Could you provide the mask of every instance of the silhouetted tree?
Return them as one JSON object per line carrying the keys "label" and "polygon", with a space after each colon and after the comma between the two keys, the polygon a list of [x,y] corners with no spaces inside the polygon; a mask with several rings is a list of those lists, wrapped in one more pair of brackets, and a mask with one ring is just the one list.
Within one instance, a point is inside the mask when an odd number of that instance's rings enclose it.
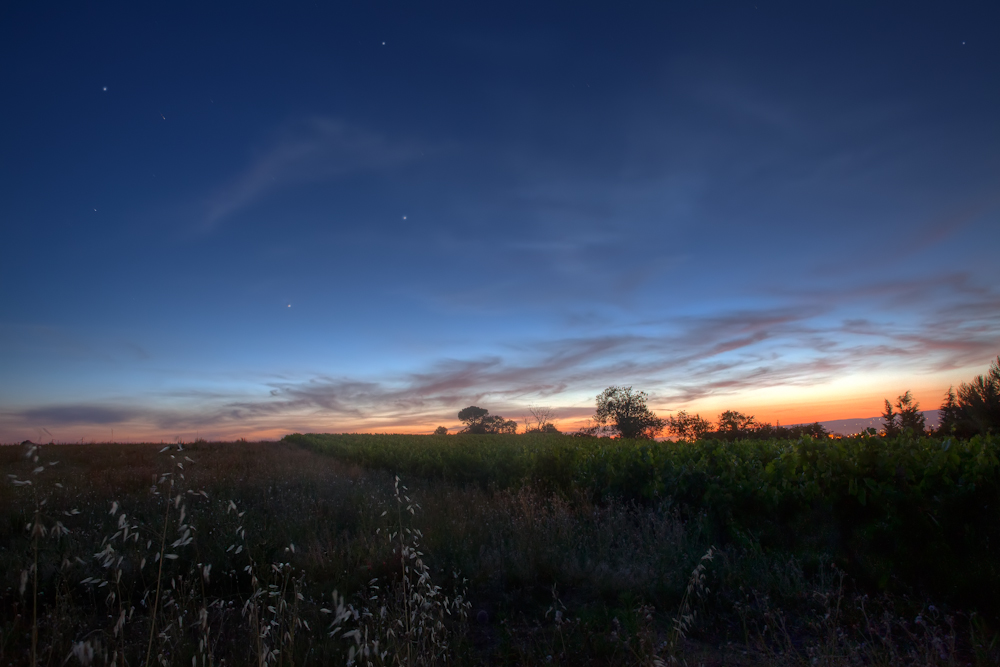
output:
{"label": "silhouetted tree", "polygon": [[919,403],[914,401],[910,391],[906,391],[903,395],[898,396],[896,404],[892,405],[888,399],[884,400],[885,410],[882,415],[886,437],[892,437],[908,431],[918,435],[923,434],[925,425],[925,417],[919,408]]}
{"label": "silhouetted tree", "polygon": [[480,433],[484,432],[483,425],[483,421],[489,414],[489,410],[474,406],[470,406],[461,410],[458,414],[458,419],[466,424],[466,428],[462,432],[474,433],[478,432]]}
{"label": "silhouetted tree", "polygon": [[652,439],[662,431],[667,423],[655,415],[647,406],[647,394],[641,391],[633,392],[632,387],[611,386],[597,396],[597,409],[593,419],[600,428],[624,438],[633,439]]}
{"label": "silhouetted tree", "polygon": [[950,387],[939,410],[939,425],[935,433],[940,436],[952,436],[962,438],[969,438],[979,432],[976,424],[972,421],[959,401],[953,388]]}
{"label": "silhouetted tree", "polygon": [[946,435],[955,433],[962,418],[962,412],[957,401],[953,386],[951,386],[946,393],[944,400],[939,409],[939,425],[937,430],[937,434],[942,435]]}
{"label": "silhouetted tree", "polygon": [[752,429],[757,426],[753,416],[744,414],[737,411],[728,410],[719,415],[717,433],[725,439],[734,440],[740,438],[746,438],[752,433]]}
{"label": "silhouetted tree", "polygon": [[805,436],[807,435],[816,438],[828,437],[829,433],[823,425],[818,422],[785,428],[779,426],[776,430],[783,431],[787,431],[787,437],[794,438]]}
{"label": "silhouetted tree", "polygon": [[470,406],[458,412],[458,418],[466,424],[466,428],[461,433],[480,434],[512,434],[517,432],[517,424],[512,420],[506,420],[500,415],[489,415],[488,410],[475,406]]}
{"label": "silhouetted tree", "polygon": [[784,437],[791,437],[788,429],[779,426],[775,426],[768,422],[757,422],[755,419],[753,423],[748,429],[744,431],[740,437],[744,439],[748,439],[761,440]]}
{"label": "silhouetted tree", "polygon": [[518,426],[515,420],[505,420],[502,416],[497,415],[488,417],[486,424],[487,433],[506,434],[516,434]]}
{"label": "silhouetted tree", "polygon": [[711,423],[697,415],[689,415],[686,411],[682,410],[675,416],[668,417],[666,421],[666,429],[672,435],[682,440],[697,440],[703,438],[711,429]]}
{"label": "silhouetted tree", "polygon": [[998,356],[986,374],[976,376],[971,383],[962,383],[959,388],[958,395],[958,403],[965,417],[976,431],[983,434],[1000,431],[1000,356]]}
{"label": "silhouetted tree", "polygon": [[899,396],[895,407],[899,410],[899,430],[904,433],[908,430],[915,434],[923,434],[925,427],[925,417],[919,408],[919,403],[914,401],[910,391],[906,391],[903,395]]}
{"label": "silhouetted tree", "polygon": [[884,400],[885,410],[882,415],[883,421],[883,429],[886,437],[892,437],[898,434],[899,428],[897,418],[898,416],[894,409],[893,405],[886,399]]}
{"label": "silhouetted tree", "polygon": [[561,433],[551,422],[556,416],[555,411],[549,407],[529,406],[530,419],[525,417],[526,433]]}
{"label": "silhouetted tree", "polygon": [[746,415],[735,411],[728,411],[720,416],[720,429],[707,435],[707,437],[732,441],[737,439],[752,440],[783,439],[792,439],[807,436],[818,438],[828,437],[829,433],[820,423],[805,424],[789,427],[785,427],[767,422],[758,422],[755,417]]}
{"label": "silhouetted tree", "polygon": [[434,435],[446,435],[448,434],[448,430],[446,427],[442,426],[438,426],[434,431]]}

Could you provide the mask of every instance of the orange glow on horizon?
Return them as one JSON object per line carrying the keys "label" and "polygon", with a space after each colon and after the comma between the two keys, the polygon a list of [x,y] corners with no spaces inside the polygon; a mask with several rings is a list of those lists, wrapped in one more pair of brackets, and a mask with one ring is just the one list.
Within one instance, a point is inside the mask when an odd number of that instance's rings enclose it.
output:
{"label": "orange glow on horizon", "polygon": [[[845,378],[829,385],[808,387],[776,387],[723,396],[710,396],[685,405],[661,405],[651,402],[650,408],[661,417],[667,417],[683,409],[713,423],[724,410],[730,409],[754,416],[757,421],[786,426],[846,419],[867,419],[881,415],[884,399],[894,400],[908,388],[922,410],[938,409],[949,386],[958,386],[962,380],[971,379],[972,374],[960,371],[958,379],[942,374],[920,378],[924,382],[915,382],[913,377],[884,378],[861,377]],[[277,440],[292,432],[430,434],[439,426],[446,426],[450,433],[457,433],[462,427],[456,417],[456,411],[438,414],[413,416],[412,420],[396,420],[386,414],[364,419],[346,420],[318,415],[287,415],[272,419],[241,423],[223,422],[216,425],[203,425],[198,428],[166,431],[151,424],[123,423],[111,427],[65,426],[42,432],[36,429],[9,430],[0,440],[8,443],[19,442],[26,438],[37,442],[78,443],[125,442],[167,443],[196,441]],[[592,405],[552,405],[557,417],[553,422],[561,432],[575,432],[585,425],[594,409]],[[522,418],[513,417],[523,408],[499,405],[496,412],[518,420],[520,433],[525,431]]]}

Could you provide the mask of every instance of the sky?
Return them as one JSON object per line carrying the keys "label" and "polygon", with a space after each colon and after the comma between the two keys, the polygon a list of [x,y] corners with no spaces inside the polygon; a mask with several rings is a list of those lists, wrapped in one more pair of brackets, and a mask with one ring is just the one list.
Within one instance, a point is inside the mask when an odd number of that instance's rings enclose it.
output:
{"label": "sky", "polygon": [[0,16],[0,442],[276,438],[290,432],[429,432],[439,425],[458,429],[457,411],[472,403],[519,421],[531,406],[549,406],[563,429],[577,428],[593,413],[595,396],[611,384],[643,389],[661,417],[683,409],[711,419],[730,408],[783,424],[875,416],[886,399],[911,390],[923,408],[937,408],[946,389],[985,371],[1000,351],[1000,7],[995,3],[759,2],[517,3],[4,3]]}

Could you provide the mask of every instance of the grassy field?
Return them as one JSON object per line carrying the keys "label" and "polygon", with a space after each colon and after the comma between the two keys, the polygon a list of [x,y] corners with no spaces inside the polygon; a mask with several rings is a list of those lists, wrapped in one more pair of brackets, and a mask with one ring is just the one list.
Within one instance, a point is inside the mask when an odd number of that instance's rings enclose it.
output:
{"label": "grassy field", "polygon": [[6,483],[0,486],[0,664],[238,665],[415,664],[713,665],[998,664],[998,445],[994,438],[967,441],[863,438],[842,441],[642,443],[550,436],[352,436],[290,436],[280,443],[197,443],[166,448],[153,445],[52,446],[0,448]]}

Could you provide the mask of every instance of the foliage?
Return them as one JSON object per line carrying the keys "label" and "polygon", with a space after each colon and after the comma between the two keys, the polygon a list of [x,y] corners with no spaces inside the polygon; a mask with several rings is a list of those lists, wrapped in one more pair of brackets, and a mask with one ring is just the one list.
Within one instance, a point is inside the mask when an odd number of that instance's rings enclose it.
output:
{"label": "foliage", "polygon": [[723,437],[727,439],[734,440],[738,438],[744,438],[752,432],[757,425],[753,416],[747,415],[737,411],[728,410],[719,415],[718,426],[718,433]]}
{"label": "foliage", "polygon": [[[317,628],[322,622],[316,603],[303,597],[304,573],[287,561],[295,554],[294,544],[284,543],[284,552],[274,543],[263,566],[244,529],[252,520],[231,500],[221,500],[200,487],[197,446],[142,447],[143,453],[118,451],[117,459],[124,461],[113,487],[98,488],[105,475],[88,475],[88,484],[81,484],[79,453],[100,456],[107,448],[45,446],[49,454],[59,452],[59,461],[39,461],[39,447],[32,445],[26,448],[34,469],[8,464],[9,479],[17,493],[4,504],[5,521],[30,506],[30,497],[44,493],[45,513],[36,512],[31,532],[35,546],[33,563],[21,575],[34,581],[30,600],[25,600],[24,587],[16,595],[0,592],[0,639],[9,640],[20,635],[24,607],[30,605],[31,648],[21,653],[11,646],[11,664],[77,664],[252,664],[268,666],[286,662],[278,656],[305,654],[310,620]],[[22,540],[7,522],[0,524],[0,534],[7,549],[0,556],[0,573],[16,572]],[[151,478],[143,467],[141,491],[130,484],[133,465],[149,462],[150,449],[157,460]],[[54,465],[76,457],[75,471],[63,471]],[[42,546],[36,541],[48,535],[56,539]],[[4,656],[6,643],[0,640],[0,662]]]}
{"label": "foliage", "polygon": [[475,406],[469,406],[459,411],[458,416],[459,420],[466,424],[466,432],[476,432],[471,429],[479,428],[484,418],[488,416],[489,410]]}
{"label": "foliage", "polygon": [[925,418],[919,407],[919,403],[914,401],[910,391],[906,391],[903,395],[899,396],[897,402],[896,406],[899,410],[899,430],[902,432],[910,431],[915,434],[920,434],[924,432],[925,428]]}
{"label": "foliage", "polygon": [[706,420],[701,418],[699,414],[689,415],[686,411],[682,410],[675,415],[668,417],[666,421],[666,430],[672,435],[683,440],[697,440],[705,436],[711,429],[711,424]]}
{"label": "foliage", "polygon": [[971,383],[962,383],[959,388],[958,395],[958,402],[964,417],[978,433],[1000,432],[1000,355],[992,363],[986,374],[976,376]]}
{"label": "foliage", "polygon": [[887,437],[893,437],[899,434],[898,421],[898,415],[895,411],[893,404],[886,398],[884,401],[884,411],[882,415],[883,423],[883,431]]}
{"label": "foliage", "polygon": [[[463,632],[470,606],[462,590],[449,597],[433,580],[432,572],[426,563],[421,548],[422,533],[420,529],[404,525],[404,517],[413,517],[420,506],[406,495],[407,489],[396,476],[394,484],[395,524],[392,531],[376,531],[389,543],[396,572],[389,582],[382,584],[376,578],[369,582],[365,604],[353,614],[360,627],[344,635],[353,637],[356,645],[350,649],[348,663],[373,667],[447,664],[452,656],[453,647],[450,641],[453,631],[448,622]],[[453,579],[458,580],[458,574],[453,572]]]}
{"label": "foliage", "polygon": [[500,415],[490,415],[488,410],[475,406],[470,406],[458,412],[458,418],[466,424],[466,428],[461,432],[473,434],[511,434],[516,433],[517,425],[513,420],[506,420]]}
{"label": "foliage", "polygon": [[448,434],[448,430],[446,427],[442,426],[438,426],[434,431],[434,435],[446,435]]}
{"label": "foliage", "polygon": [[777,426],[764,422],[756,424],[743,438],[748,439],[796,439],[804,437],[819,438],[824,438],[830,435],[823,425],[817,422],[789,427]]}
{"label": "foliage", "polygon": [[546,423],[538,427],[533,427],[526,430],[526,433],[531,434],[540,434],[559,435],[561,433],[555,425],[551,423]]}
{"label": "foliage", "polygon": [[647,408],[647,394],[641,391],[633,392],[632,387],[610,386],[597,397],[597,408],[593,420],[602,428],[608,429],[610,433],[628,439],[652,439],[664,429],[666,423]]}
{"label": "foliage", "polygon": [[[669,443],[547,436],[455,436],[306,436],[298,443],[205,443],[166,450],[152,445],[47,446],[27,459],[19,447],[0,448],[0,465],[9,476],[0,496],[0,664],[145,664],[155,621],[151,664],[308,665],[344,664],[353,655],[355,664],[640,665],[683,664],[785,665],[998,665],[995,551],[996,439],[920,438]],[[479,454],[485,463],[470,484],[409,475],[409,490],[393,484],[392,474],[342,458],[363,445],[372,461],[438,459],[424,470],[461,469],[462,456]],[[909,534],[909,541],[894,551],[886,544]],[[851,475],[871,475],[860,482],[851,490]],[[925,544],[911,537],[921,528]],[[907,497],[924,505],[902,506]]]}
{"label": "foliage", "polygon": [[987,373],[976,376],[970,383],[962,383],[959,387],[957,395],[953,388],[949,388],[939,412],[940,420],[938,434],[966,438],[977,434],[1000,433],[1000,355],[992,363]]}
{"label": "foliage", "polygon": [[[937,430],[937,435],[956,435],[958,430],[962,427],[962,423],[964,419],[963,411],[957,400],[953,387],[949,387],[944,400],[939,410],[939,426]],[[967,436],[972,434],[962,434]]]}
{"label": "foliage", "polygon": [[991,510],[1000,505],[1000,438],[978,436],[968,440],[901,435],[894,438],[864,436],[840,439],[702,441],[686,443],[550,436],[527,439],[460,435],[441,442],[419,440],[420,436],[294,435],[285,439],[366,467],[383,468],[402,475],[474,484],[484,488],[518,488],[532,484],[570,497],[582,493],[596,501],[613,498],[643,503],[666,501],[694,516],[705,515],[725,539],[738,539],[734,531],[751,531],[768,548],[832,552],[852,568],[852,573],[880,587],[898,579],[982,601],[989,591],[1000,591],[1000,574],[994,564],[1000,561],[1000,527]]}
{"label": "foliage", "polygon": [[[719,424],[725,426],[713,431],[709,430],[703,434],[704,438],[729,441],[742,440],[766,440],[777,439],[782,440],[804,438],[802,437],[821,438],[829,437],[829,433],[823,425],[817,422],[787,427],[758,421],[751,415],[747,415],[734,411],[727,411],[720,415]],[[705,422],[706,426],[710,429],[710,424]]]}
{"label": "foliage", "polygon": [[925,429],[925,418],[919,407],[919,403],[914,401],[910,391],[906,391],[903,395],[898,396],[895,406],[885,399],[885,411],[882,416],[886,435],[892,437],[908,431],[917,434],[922,434]]}
{"label": "foliage", "polygon": [[531,415],[531,419],[525,418],[526,433],[533,434],[559,434],[560,432],[552,422],[556,415],[555,411],[549,407],[529,406],[529,412]]}

